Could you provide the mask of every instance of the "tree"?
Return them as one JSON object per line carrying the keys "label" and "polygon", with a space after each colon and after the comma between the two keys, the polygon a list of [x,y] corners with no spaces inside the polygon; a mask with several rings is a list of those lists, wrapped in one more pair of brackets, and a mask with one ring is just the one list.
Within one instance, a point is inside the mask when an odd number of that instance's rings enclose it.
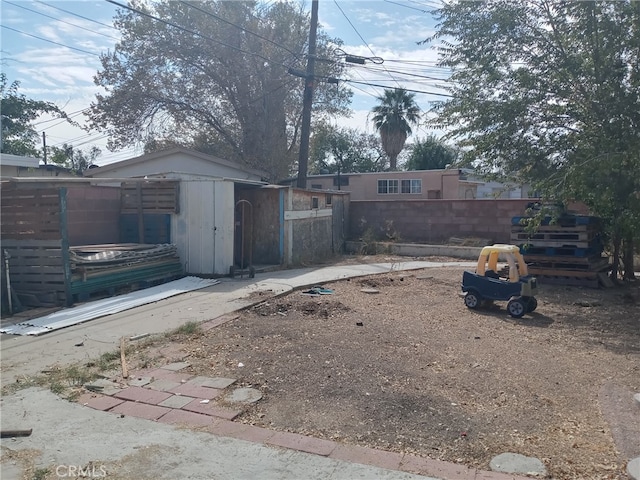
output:
{"label": "tree", "polygon": [[[290,2],[276,2],[268,6],[254,1],[237,2],[208,0],[200,2],[161,0],[153,3],[134,1],[130,3],[137,11],[119,10],[114,23],[123,35],[114,52],[102,56],[102,68],[96,78],[96,83],[108,90],[107,94],[97,96],[92,108],[92,126],[109,134],[109,148],[120,147],[140,142],[150,145],[172,143],[205,150],[267,172],[273,181],[288,173],[297,156],[304,81],[288,73],[288,69],[305,69],[309,20],[301,6]],[[349,90],[332,88],[319,80],[315,93],[316,116],[344,114],[351,94]],[[317,77],[338,76],[343,66],[337,62],[318,62]],[[319,33],[317,55],[324,58],[340,42]]]}
{"label": "tree", "polygon": [[40,158],[39,137],[31,123],[43,113],[54,114],[62,118],[67,117],[58,107],[51,103],[29,99],[18,91],[20,84],[17,80],[9,85],[5,73],[0,73],[0,85],[1,99],[0,103],[1,125],[0,149],[3,153]]}
{"label": "tree", "polygon": [[453,70],[449,85],[452,98],[436,106],[437,126],[451,131],[447,138],[459,139],[467,163],[476,165],[486,172],[513,176],[517,181],[530,183],[549,200],[565,202],[578,200],[584,202],[594,214],[603,218],[612,242],[615,276],[620,255],[626,256],[625,277],[633,278],[632,249],[640,234],[640,41],[640,3],[630,1],[606,2],[551,0],[534,0],[527,2],[447,2],[438,12],[440,24],[435,38],[443,39],[440,64]]}
{"label": "tree", "polygon": [[85,152],[79,149],[76,149],[71,145],[65,143],[62,147],[52,147],[52,151],[50,157],[52,163],[71,169],[75,173],[80,175],[93,164],[95,164],[97,157],[101,156],[101,151],[98,147],[94,146],[90,148],[89,152]]}
{"label": "tree", "polygon": [[405,166],[406,170],[427,170],[444,169],[449,165],[454,163],[457,157],[457,151],[436,137],[432,135],[423,140],[418,140],[411,146],[410,151],[409,158]]}
{"label": "tree", "polygon": [[326,123],[320,123],[314,127],[310,147],[310,171],[316,174],[321,172],[336,173],[376,172],[384,170],[386,163],[385,154],[376,135],[362,133],[354,129],[337,127]]}
{"label": "tree", "polygon": [[372,120],[379,133],[383,147],[390,160],[390,170],[397,170],[397,157],[402,150],[408,136],[412,133],[411,125],[415,125],[419,122],[420,116],[420,110],[414,100],[415,94],[407,92],[403,89],[398,88],[393,90],[385,89],[384,94],[377,97],[379,104],[373,107],[372,111],[373,115]]}

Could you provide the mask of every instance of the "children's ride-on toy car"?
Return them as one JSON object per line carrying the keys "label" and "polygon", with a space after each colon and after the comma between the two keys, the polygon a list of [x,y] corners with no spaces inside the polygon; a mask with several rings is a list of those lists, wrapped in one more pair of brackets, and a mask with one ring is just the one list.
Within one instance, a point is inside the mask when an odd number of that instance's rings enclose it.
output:
{"label": "children's ride-on toy car", "polygon": [[[497,244],[483,247],[479,256],[475,273],[467,271],[463,272],[462,289],[465,294],[464,299],[465,305],[472,310],[481,306],[484,302],[499,301],[508,301],[507,310],[510,315],[515,318],[520,318],[526,313],[534,311],[537,306],[537,301],[534,296],[537,290],[537,283],[535,277],[529,276],[526,264],[520,252],[519,247],[512,245]],[[508,273],[506,273],[507,267],[499,273],[497,265],[499,260],[508,262]]]}

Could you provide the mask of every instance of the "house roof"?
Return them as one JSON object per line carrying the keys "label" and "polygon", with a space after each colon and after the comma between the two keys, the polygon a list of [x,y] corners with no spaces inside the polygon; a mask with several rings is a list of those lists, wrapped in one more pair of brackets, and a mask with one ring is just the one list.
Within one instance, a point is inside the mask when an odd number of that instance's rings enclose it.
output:
{"label": "house roof", "polygon": [[39,158],[2,153],[0,156],[0,164],[10,166],[23,167],[38,168],[39,162]]}
{"label": "house roof", "polygon": [[183,147],[176,147],[159,151],[143,155],[129,159],[109,164],[101,167],[91,168],[85,171],[84,175],[90,177],[98,173],[102,174],[125,166],[129,166],[151,161],[160,158],[180,153],[204,160],[216,164],[221,165],[243,171],[264,178],[268,176],[265,172],[255,169],[248,168],[234,162]]}

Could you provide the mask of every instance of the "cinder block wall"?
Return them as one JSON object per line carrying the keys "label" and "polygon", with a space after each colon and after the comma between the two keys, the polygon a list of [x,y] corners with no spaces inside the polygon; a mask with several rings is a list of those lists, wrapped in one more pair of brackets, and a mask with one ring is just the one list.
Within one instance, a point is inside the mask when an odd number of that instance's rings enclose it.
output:
{"label": "cinder block wall", "polygon": [[69,187],[67,191],[67,222],[69,246],[112,243],[120,243],[119,221],[120,215],[120,187],[94,186],[85,186]]}
{"label": "cinder block wall", "polygon": [[486,239],[493,243],[509,243],[512,217],[525,215],[526,206],[533,200],[529,199],[498,199],[494,200],[424,200],[402,201],[351,201],[349,223],[349,238],[355,240],[371,234],[378,240],[391,240],[403,242],[426,243],[440,243],[452,237],[473,237]]}
{"label": "cinder block wall", "polygon": [[[292,212],[305,212],[311,216],[304,218],[299,218],[288,221],[291,229],[291,265],[302,265],[320,262],[330,258],[333,253],[333,216],[315,216],[316,212],[333,208],[326,205],[326,194],[294,188],[288,191],[292,198]],[[312,209],[312,197],[318,197],[318,209]],[[285,245],[288,240],[285,232]]]}

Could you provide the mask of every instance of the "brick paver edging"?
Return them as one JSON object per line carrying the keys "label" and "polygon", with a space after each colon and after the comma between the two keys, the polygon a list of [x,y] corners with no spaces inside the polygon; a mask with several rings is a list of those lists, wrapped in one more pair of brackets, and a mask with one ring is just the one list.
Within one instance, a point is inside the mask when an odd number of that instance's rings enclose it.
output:
{"label": "brick paver edging", "polygon": [[[227,412],[220,412],[215,408],[208,412],[203,409],[196,412],[184,408],[171,408],[141,401],[132,401],[129,395],[109,396],[98,394],[84,394],[76,401],[85,406],[113,414],[126,415],[177,426],[197,428],[216,435],[234,438],[275,447],[291,449],[335,459],[438,478],[445,480],[532,480],[530,477],[480,470],[461,465],[428,458],[353,445],[347,445],[328,440],[287,432],[280,432],[228,420]],[[157,398],[150,399],[146,401],[157,402]]]}

